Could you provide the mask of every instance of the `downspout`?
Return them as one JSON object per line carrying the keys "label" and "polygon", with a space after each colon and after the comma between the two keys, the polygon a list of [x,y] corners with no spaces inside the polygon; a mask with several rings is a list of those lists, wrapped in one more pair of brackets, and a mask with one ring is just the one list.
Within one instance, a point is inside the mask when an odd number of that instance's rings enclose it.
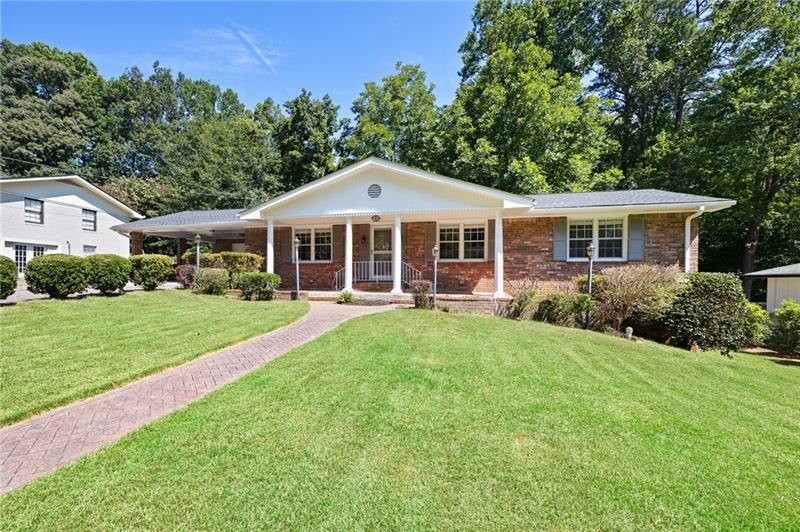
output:
{"label": "downspout", "polygon": [[685,239],[684,246],[685,250],[684,257],[684,271],[689,273],[691,262],[691,226],[693,220],[701,216],[704,212],[706,206],[700,206],[697,212],[689,216],[685,220]]}

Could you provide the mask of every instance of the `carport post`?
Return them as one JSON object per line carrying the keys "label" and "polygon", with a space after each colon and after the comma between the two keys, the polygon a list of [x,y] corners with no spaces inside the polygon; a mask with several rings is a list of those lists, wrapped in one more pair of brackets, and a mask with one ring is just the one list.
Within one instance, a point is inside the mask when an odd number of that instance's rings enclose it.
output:
{"label": "carport post", "polygon": [[194,241],[196,245],[196,270],[199,271],[200,267],[200,246],[202,238],[199,234],[195,234]]}

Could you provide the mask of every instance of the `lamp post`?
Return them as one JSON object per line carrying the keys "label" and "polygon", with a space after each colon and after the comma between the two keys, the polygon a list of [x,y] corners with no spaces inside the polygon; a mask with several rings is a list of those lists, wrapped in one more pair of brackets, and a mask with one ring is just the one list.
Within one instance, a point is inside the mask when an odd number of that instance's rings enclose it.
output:
{"label": "lamp post", "polygon": [[435,245],[432,249],[432,253],[434,261],[433,276],[433,308],[436,309],[437,284],[437,275],[439,252],[439,247]]}
{"label": "lamp post", "polygon": [[196,247],[196,269],[199,270],[200,268],[200,246],[202,239],[202,237],[198,234],[196,234],[193,239]]}
{"label": "lamp post", "polygon": [[300,281],[299,258],[299,251],[300,239],[295,236],[294,243],[294,247],[296,278],[296,299],[299,300],[300,298]]}
{"label": "lamp post", "polygon": [[[593,261],[595,251],[595,247],[593,243],[587,245],[586,254],[588,261],[588,268],[587,291],[591,299],[592,289]],[[585,322],[585,329],[588,329],[589,327],[590,310],[587,309],[586,313]]]}

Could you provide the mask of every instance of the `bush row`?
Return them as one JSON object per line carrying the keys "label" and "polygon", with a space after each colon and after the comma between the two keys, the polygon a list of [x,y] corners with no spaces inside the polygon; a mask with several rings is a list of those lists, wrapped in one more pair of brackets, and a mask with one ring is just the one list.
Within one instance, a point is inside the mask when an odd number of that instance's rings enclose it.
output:
{"label": "bush row", "polygon": [[15,290],[17,286],[17,267],[15,262],[11,259],[4,256],[0,256],[0,299],[5,299],[11,295]]}

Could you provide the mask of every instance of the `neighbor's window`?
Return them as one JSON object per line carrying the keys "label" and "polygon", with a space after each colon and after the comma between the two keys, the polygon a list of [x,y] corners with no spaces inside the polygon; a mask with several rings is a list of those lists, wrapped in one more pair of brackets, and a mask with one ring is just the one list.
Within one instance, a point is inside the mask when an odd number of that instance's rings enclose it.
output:
{"label": "neighbor's window", "polygon": [[460,225],[443,225],[439,227],[439,241],[440,259],[459,259],[459,247]]}
{"label": "neighbor's window", "polygon": [[33,248],[33,256],[34,258],[39,257],[43,255],[45,250],[44,246],[38,246],[34,245]]}
{"label": "neighbor's window", "polygon": [[464,225],[464,259],[484,259],[485,255],[485,225]]}
{"label": "neighbor's window", "polygon": [[323,229],[295,229],[295,237],[299,240],[300,244],[298,250],[299,261],[318,262],[330,261],[332,257],[332,230],[325,228]]}
{"label": "neighbor's window", "polygon": [[97,227],[97,212],[93,210],[86,209],[82,209],[82,229],[89,231],[96,231]]}
{"label": "neighbor's window", "polygon": [[598,258],[623,258],[623,220],[618,219],[612,220],[599,220],[598,227]]}
{"label": "neighbor's window", "polygon": [[96,246],[90,245],[84,245],[83,248],[83,255],[86,256],[95,254],[96,250]]}
{"label": "neighbor's window", "polygon": [[569,224],[569,258],[585,258],[587,247],[593,242],[593,228],[594,224],[593,220],[572,220]]}
{"label": "neighbor's window", "polygon": [[24,218],[25,222],[41,224],[43,223],[43,202],[39,200],[28,198],[24,198]]}

